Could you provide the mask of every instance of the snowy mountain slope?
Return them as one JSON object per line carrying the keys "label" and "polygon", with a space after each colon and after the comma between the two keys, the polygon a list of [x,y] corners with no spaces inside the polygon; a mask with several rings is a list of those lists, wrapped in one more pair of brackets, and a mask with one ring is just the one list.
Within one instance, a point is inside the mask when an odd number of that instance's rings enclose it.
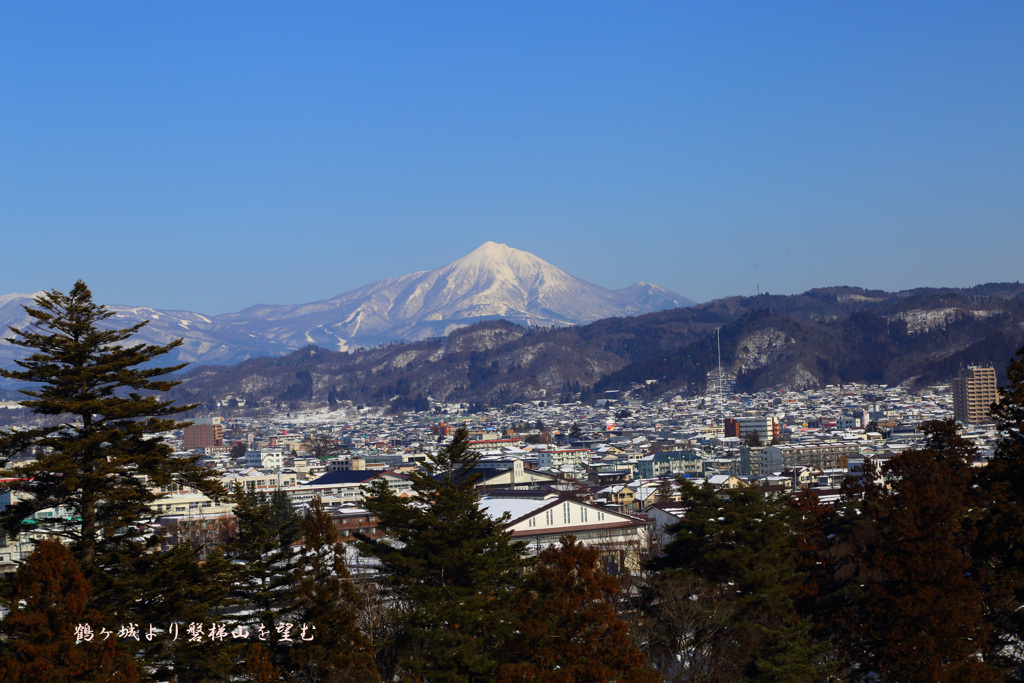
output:
{"label": "snowy mountain slope", "polygon": [[[468,255],[440,268],[382,280],[325,300],[298,305],[256,305],[239,312],[210,317],[190,312],[113,305],[107,306],[117,314],[109,323],[121,327],[145,320],[151,321],[138,335],[139,340],[160,345],[182,337],[184,343],[167,362],[184,361],[208,364],[232,364],[253,356],[281,354],[312,344],[339,351],[397,340],[415,340],[445,335],[456,329],[486,319],[505,319],[522,325],[557,326],[585,323],[603,318],[633,315],[692,304],[691,300],[645,282],[613,292],[570,275],[530,253],[488,241]],[[30,303],[35,295],[13,294],[0,297],[0,325],[22,326],[28,322],[21,305]],[[11,367],[20,350],[9,344],[0,344],[0,366]]]}
{"label": "snowy mountain slope", "polygon": [[667,310],[695,305],[697,302],[656,285],[642,281],[628,287],[612,291],[627,297],[627,298],[650,311]]}
{"label": "snowy mountain slope", "polygon": [[[217,317],[215,322],[261,326],[272,338],[297,347],[307,343],[342,350],[355,346],[368,346],[395,339],[414,340],[447,334],[452,330],[479,320],[501,318],[524,325],[571,325],[609,317],[631,315],[663,309],[634,299],[630,288],[616,293],[572,276],[529,253],[489,241],[470,254],[441,268],[380,281],[324,301],[296,306],[260,306]],[[659,289],[677,300],[689,300]]]}

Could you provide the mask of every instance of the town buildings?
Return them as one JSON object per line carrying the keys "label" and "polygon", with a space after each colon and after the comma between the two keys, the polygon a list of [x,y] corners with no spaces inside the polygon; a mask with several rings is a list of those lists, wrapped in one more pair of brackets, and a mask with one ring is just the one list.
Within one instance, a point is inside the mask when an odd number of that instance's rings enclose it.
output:
{"label": "town buildings", "polygon": [[964,424],[979,424],[993,421],[988,412],[991,405],[998,402],[998,396],[996,374],[994,367],[969,366],[960,371],[952,383],[953,410],[954,418]]}
{"label": "town buildings", "polygon": [[215,448],[223,445],[223,417],[199,418],[192,420],[192,424],[183,430],[183,446],[185,450],[192,450],[200,448]]}
{"label": "town buildings", "polygon": [[[623,395],[599,405],[526,402],[471,414],[458,404],[435,404],[431,412],[387,415],[378,409],[323,410],[194,421],[193,427],[165,437],[176,450],[203,454],[202,462],[217,469],[225,486],[258,492],[284,491],[299,512],[318,495],[347,541],[356,533],[381,533],[362,507],[368,483],[382,477],[399,496],[413,496],[408,476],[448,441],[457,426],[466,425],[475,438],[472,449],[479,454],[477,487],[483,505],[512,513],[508,527],[535,552],[568,533],[601,547],[609,567],[629,567],[625,549],[649,546],[658,518],[667,506],[662,484],[684,478],[725,494],[739,486],[758,486],[770,495],[786,495],[809,489],[823,501],[835,501],[837,485],[847,476],[861,476],[865,461],[881,462],[921,443],[923,422],[951,418],[956,397],[948,384],[923,391],[873,385],[846,385],[807,390],[682,397],[640,402]],[[165,486],[152,507],[153,523],[164,529],[169,544],[217,545],[232,531],[233,504],[228,496],[212,500],[195,490]],[[978,466],[986,462],[996,435],[992,428],[972,423],[963,434],[979,447]],[[17,543],[0,540],[0,563],[9,570],[33,548],[30,534]],[[314,456],[317,439],[331,446],[328,455]],[[763,445],[754,445],[754,431]],[[217,429],[194,431],[201,425]],[[222,445],[207,445],[218,437]]]}

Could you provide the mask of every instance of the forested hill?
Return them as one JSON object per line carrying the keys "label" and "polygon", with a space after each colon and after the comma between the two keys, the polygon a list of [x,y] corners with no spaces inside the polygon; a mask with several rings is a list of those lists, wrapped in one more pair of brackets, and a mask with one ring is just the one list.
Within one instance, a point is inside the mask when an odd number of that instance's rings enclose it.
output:
{"label": "forested hill", "polygon": [[1003,376],[1008,359],[1024,342],[1024,286],[1016,283],[982,285],[967,289],[923,289],[894,293],[848,287],[822,288],[791,296],[731,297],[695,306],[565,328],[527,328],[501,321],[487,321],[455,331],[447,337],[341,354],[311,346],[283,357],[252,359],[231,367],[199,367],[188,372],[174,394],[179,400],[204,402],[230,398],[286,404],[348,400],[365,404],[388,404],[395,410],[422,408],[426,399],[499,404],[525,399],[593,399],[607,391],[632,389],[645,397],[671,392],[699,392],[705,390],[709,372],[717,368],[719,328],[723,369],[735,378],[738,392],[777,388],[806,389],[837,382],[899,383],[910,379],[925,383],[949,380],[962,365],[992,363]]}

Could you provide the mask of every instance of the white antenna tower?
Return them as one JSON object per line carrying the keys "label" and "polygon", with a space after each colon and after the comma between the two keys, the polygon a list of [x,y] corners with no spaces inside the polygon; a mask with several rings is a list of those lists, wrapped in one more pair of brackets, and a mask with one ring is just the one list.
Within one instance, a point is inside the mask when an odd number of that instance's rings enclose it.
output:
{"label": "white antenna tower", "polygon": [[723,402],[723,380],[721,360],[720,335],[720,328],[716,328],[718,352],[718,364],[719,394],[720,402]]}

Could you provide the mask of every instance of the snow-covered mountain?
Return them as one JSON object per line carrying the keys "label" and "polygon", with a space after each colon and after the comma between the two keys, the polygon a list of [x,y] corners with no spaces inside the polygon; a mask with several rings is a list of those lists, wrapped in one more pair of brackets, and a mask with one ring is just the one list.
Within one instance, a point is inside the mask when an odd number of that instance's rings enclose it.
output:
{"label": "snow-covered mountain", "polygon": [[370,346],[395,339],[414,340],[443,335],[478,320],[502,318],[523,325],[572,325],[609,317],[631,315],[690,304],[685,298],[673,295],[681,304],[653,307],[637,299],[632,289],[611,291],[572,276],[532,254],[489,241],[466,256],[444,267],[383,280],[318,303],[289,306],[258,306],[216,318],[217,322],[261,328],[266,336],[295,347],[311,343],[338,350],[359,346]]}
{"label": "snow-covered mountain", "polygon": [[[530,253],[488,241],[468,255],[440,268],[382,280],[323,301],[294,305],[257,305],[239,312],[210,317],[183,311],[167,311],[143,307],[107,306],[116,312],[115,323],[123,327],[145,319],[151,321],[138,336],[149,343],[165,343],[181,337],[185,340],[176,357],[186,361],[213,364],[235,363],[252,356],[281,354],[311,344],[340,351],[395,340],[415,340],[445,335],[455,329],[485,319],[504,319],[523,325],[573,325],[603,318],[632,315],[690,305],[695,302],[651,284],[642,282],[620,290],[608,290],[570,275]],[[29,303],[34,295],[10,295],[0,298],[0,324],[19,326],[27,321],[20,304]],[[6,343],[0,347],[0,363],[9,368],[16,347]]]}

